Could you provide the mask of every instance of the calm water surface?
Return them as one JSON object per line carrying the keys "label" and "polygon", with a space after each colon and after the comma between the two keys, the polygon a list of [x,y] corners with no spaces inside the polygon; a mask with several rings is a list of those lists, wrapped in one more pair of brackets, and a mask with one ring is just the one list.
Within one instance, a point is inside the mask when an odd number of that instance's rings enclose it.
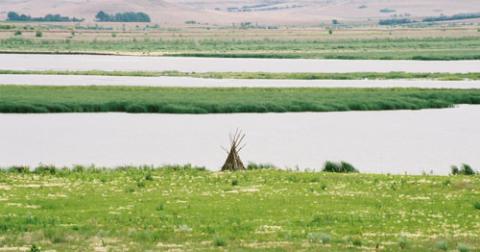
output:
{"label": "calm water surface", "polygon": [[173,70],[187,72],[388,72],[393,71],[416,72],[448,72],[455,73],[478,72],[480,68],[480,61],[419,61],[397,60],[327,60],[305,59],[243,59],[221,58],[199,58],[177,57],[155,57],[119,56],[78,55],[0,54],[0,69],[9,70],[98,70],[111,71],[115,70],[122,71],[164,71]]}
{"label": "calm water surface", "polygon": [[259,114],[231,114],[185,115],[106,113],[98,114],[0,114],[0,166],[50,164],[60,165],[93,164],[105,166],[155,164],[181,164],[190,163],[216,170],[221,166],[226,156],[220,146],[228,146],[228,134],[238,128],[243,129],[247,135],[247,145],[241,155],[245,162],[272,163],[281,167],[320,168],[326,160],[345,160],[352,163],[363,172],[384,173],[403,173],[418,174],[424,171],[439,174],[448,174],[450,165],[464,162],[480,168],[480,106],[460,106],[452,109],[409,111]]}

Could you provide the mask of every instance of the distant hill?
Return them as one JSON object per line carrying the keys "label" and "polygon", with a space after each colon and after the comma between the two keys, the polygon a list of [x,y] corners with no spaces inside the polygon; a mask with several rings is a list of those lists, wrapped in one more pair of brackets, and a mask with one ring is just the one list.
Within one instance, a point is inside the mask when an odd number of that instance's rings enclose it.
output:
{"label": "distant hill", "polygon": [[395,0],[245,0],[107,0],[0,0],[0,18],[4,20],[8,11],[14,11],[34,16],[43,16],[50,13],[83,18],[87,21],[92,22],[96,13],[101,10],[111,13],[130,11],[140,11],[149,14],[153,23],[174,25],[183,24],[187,21],[223,25],[229,25],[233,23],[249,22],[265,25],[313,25],[322,23],[330,23],[334,18],[340,22],[374,22],[379,20],[398,17],[421,18],[429,16],[450,15],[465,13],[480,12],[480,5],[478,0],[417,0],[413,1]]}

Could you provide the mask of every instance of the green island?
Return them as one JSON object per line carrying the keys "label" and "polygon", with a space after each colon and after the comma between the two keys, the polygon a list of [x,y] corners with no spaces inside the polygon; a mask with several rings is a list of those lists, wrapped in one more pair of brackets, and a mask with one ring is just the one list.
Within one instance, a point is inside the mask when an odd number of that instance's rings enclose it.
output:
{"label": "green island", "polygon": [[297,251],[360,251],[371,250],[394,251],[477,251],[480,247],[480,176],[380,175],[354,173],[346,174],[319,172],[278,170],[267,166],[251,165],[246,172],[213,172],[189,166],[147,167],[121,167],[114,169],[77,166],[69,169],[41,166],[33,170],[23,167],[15,167],[0,170],[0,242],[12,250],[42,250],[110,251],[131,250],[140,251],[193,250],[216,251]]}
{"label": "green island", "polygon": [[480,104],[480,89],[461,90],[457,89],[427,89],[405,88],[345,88],[174,88],[152,87],[138,87],[72,86],[22,86],[2,85],[0,89],[0,113],[50,113],[73,112],[118,112],[141,113],[185,113],[190,114],[254,112],[258,113],[273,112],[313,112],[387,110],[437,108],[448,108],[458,104]]}

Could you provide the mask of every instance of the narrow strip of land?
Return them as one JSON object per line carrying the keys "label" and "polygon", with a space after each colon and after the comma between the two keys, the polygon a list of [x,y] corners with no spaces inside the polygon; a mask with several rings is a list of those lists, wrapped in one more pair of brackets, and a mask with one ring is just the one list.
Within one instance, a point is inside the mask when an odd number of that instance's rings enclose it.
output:
{"label": "narrow strip of land", "polygon": [[121,112],[144,113],[215,113],[268,112],[337,111],[360,110],[381,110],[443,108],[450,107],[456,104],[480,104],[480,89],[461,90],[457,89],[390,89],[320,88],[178,88],[152,87],[103,87],[95,86],[81,87],[75,86],[63,87],[41,86],[8,86],[0,86],[0,112],[7,113],[41,113],[64,112]]}

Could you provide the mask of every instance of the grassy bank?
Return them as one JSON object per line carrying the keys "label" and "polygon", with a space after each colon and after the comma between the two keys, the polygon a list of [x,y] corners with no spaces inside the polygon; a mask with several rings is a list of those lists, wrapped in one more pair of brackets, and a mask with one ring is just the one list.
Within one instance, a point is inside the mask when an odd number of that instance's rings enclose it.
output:
{"label": "grassy bank", "polygon": [[192,72],[166,71],[157,72],[143,71],[106,71],[98,70],[76,71],[46,70],[0,70],[0,74],[13,74],[36,75],[82,75],[105,76],[123,76],[146,77],[159,77],[163,76],[172,77],[187,77],[198,78],[221,79],[263,79],[286,80],[364,80],[362,79],[377,80],[410,79],[415,80],[421,79],[446,81],[461,80],[480,80],[480,72],[476,73],[421,73],[399,72],[390,72],[386,73],[372,72],[332,73],[284,73],[262,72],[208,72],[204,73]]}
{"label": "grassy bank", "polygon": [[399,251],[441,251],[445,250],[476,251],[480,248],[480,194],[480,176],[437,177],[433,176],[403,176],[293,172],[274,170],[260,170],[236,173],[216,173],[184,167],[103,170],[78,167],[71,171],[43,167],[32,173],[21,169],[0,172],[0,247],[12,250],[38,248],[43,250],[76,251],[214,250],[269,251],[361,251],[370,250]]}
{"label": "grassy bank", "polygon": [[105,112],[158,113],[219,113],[262,112],[346,111],[355,110],[386,110],[409,109],[440,108],[450,107],[456,104],[480,104],[480,90],[422,89],[391,89],[317,88],[166,88],[144,87],[101,87],[95,86],[79,87],[19,86],[0,86],[0,112],[5,113]]}
{"label": "grassy bank", "polygon": [[264,40],[206,39],[197,40],[191,39],[159,40],[145,39],[93,41],[85,41],[68,39],[62,40],[42,40],[19,38],[8,38],[0,41],[0,51],[11,52],[77,53],[127,54],[150,55],[162,55],[208,57],[272,58],[315,58],[338,59],[402,59],[425,60],[465,60],[480,59],[480,40],[476,37],[464,37],[450,38],[437,37],[433,38],[405,39],[353,39],[331,40],[296,40],[292,39],[282,40],[262,39]]}

